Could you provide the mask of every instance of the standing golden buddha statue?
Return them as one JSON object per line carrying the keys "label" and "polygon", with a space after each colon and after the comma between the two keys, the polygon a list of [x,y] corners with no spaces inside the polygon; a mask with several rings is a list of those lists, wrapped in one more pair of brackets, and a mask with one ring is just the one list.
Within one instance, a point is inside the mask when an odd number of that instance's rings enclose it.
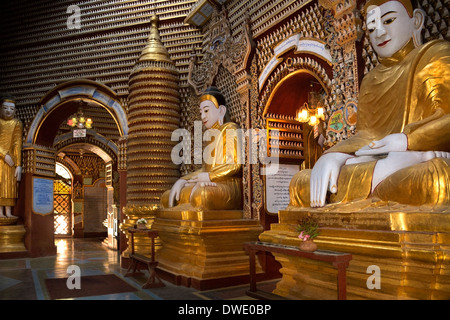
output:
{"label": "standing golden buddha statue", "polygon": [[16,204],[17,194],[17,183],[21,178],[21,163],[22,141],[22,133],[23,127],[21,121],[14,118],[16,109],[15,102],[12,98],[6,97],[1,98],[0,121],[0,218],[13,218],[12,209]]}
{"label": "standing golden buddha statue", "polygon": [[341,203],[366,199],[370,197],[411,205],[449,206],[450,200],[450,43],[443,40],[435,40],[425,44],[421,44],[421,32],[426,14],[420,9],[414,7],[410,0],[369,0],[364,7],[364,11],[370,42],[381,63],[364,77],[361,85],[358,107],[357,133],[348,139],[340,142],[325,152],[312,169],[299,172],[293,178],[290,185],[290,205],[294,207],[322,207],[326,204],[327,192],[331,192],[328,203]]}
{"label": "standing golden buddha statue", "polygon": [[199,108],[203,125],[212,134],[212,141],[207,147],[209,152],[203,152],[203,168],[184,176],[175,183],[171,190],[167,190],[161,197],[161,203],[164,209],[183,206],[205,210],[227,210],[242,209],[242,162],[240,149],[241,145],[237,131],[240,127],[235,123],[230,121],[224,97],[216,87],[210,87],[201,95]]}

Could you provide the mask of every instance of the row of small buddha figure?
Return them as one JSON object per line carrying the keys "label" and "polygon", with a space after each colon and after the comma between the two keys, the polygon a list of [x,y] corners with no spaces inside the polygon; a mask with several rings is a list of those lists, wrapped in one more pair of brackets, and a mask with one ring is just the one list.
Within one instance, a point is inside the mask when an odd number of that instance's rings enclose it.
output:
{"label": "row of small buddha figure", "polygon": [[[340,203],[367,199],[371,197],[411,205],[448,206],[450,201],[450,44],[444,40],[435,40],[422,44],[421,33],[426,13],[409,0],[369,0],[363,10],[370,42],[379,59],[380,64],[368,73],[363,79],[360,90],[356,134],[325,151],[312,168],[298,172],[290,182],[290,205],[296,207],[322,207],[329,203]],[[237,145],[226,145],[226,130],[238,127],[228,120],[225,99],[217,89],[213,87],[207,89],[201,97],[199,106],[202,120],[206,129],[214,128],[220,130],[220,136],[216,137],[213,155],[214,159],[200,169],[179,179],[172,188],[163,194],[161,202],[163,207],[169,208],[184,204],[209,210],[242,208],[242,165],[231,161],[237,159]]]}

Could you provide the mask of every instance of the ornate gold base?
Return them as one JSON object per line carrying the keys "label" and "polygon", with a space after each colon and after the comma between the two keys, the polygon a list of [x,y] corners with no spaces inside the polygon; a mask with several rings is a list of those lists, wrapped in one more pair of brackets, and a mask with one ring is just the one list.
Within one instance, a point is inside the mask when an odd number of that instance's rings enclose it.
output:
{"label": "ornate gold base", "polygon": [[0,226],[13,225],[15,225],[17,223],[18,219],[18,217],[14,216],[10,217],[0,217]]}
{"label": "ornate gold base", "polygon": [[22,252],[27,251],[24,243],[24,239],[26,231],[23,225],[10,225],[6,226],[0,226],[0,253],[7,253]]}
{"label": "ornate gold base", "polygon": [[[249,271],[249,259],[243,248],[243,243],[250,241],[256,241],[263,229],[257,220],[244,220],[242,211],[231,210],[217,211],[190,211],[160,210],[153,224],[152,229],[158,230],[162,245],[157,255],[158,263],[158,269],[175,277],[183,278],[182,284],[187,286],[204,281],[209,282],[209,287],[214,287],[211,281],[215,280],[219,283],[226,278],[248,277]],[[230,283],[227,284],[222,282],[221,286],[234,285]]]}
{"label": "ornate gold base", "polygon": [[[279,212],[279,224],[272,225],[270,229],[259,236],[261,241],[291,245],[300,245],[295,227],[299,219],[308,213],[318,220],[321,227],[321,235],[315,239],[319,249],[351,253],[353,257],[347,270],[347,299],[450,299],[450,212],[443,210],[436,212],[426,208],[402,208],[395,206],[368,207],[363,211],[336,212],[336,208],[315,209],[307,208]],[[282,264],[281,272],[283,276],[274,293],[293,299],[337,299],[336,269],[319,262],[275,254],[276,259]],[[375,286],[379,279],[379,288]],[[378,266],[379,273],[375,271]]]}
{"label": "ornate gold base", "polygon": [[[154,206],[128,206],[124,208],[124,214],[128,217],[124,221],[119,227],[122,232],[126,235],[128,243],[128,248],[121,253],[122,258],[129,258],[129,254],[131,254],[131,245],[130,241],[131,237],[128,231],[127,232],[128,228],[133,227],[139,219],[143,218],[147,220],[147,228],[151,229],[157,212],[157,206],[153,205]],[[134,235],[135,252],[139,254],[147,256],[151,256],[151,239],[145,234],[139,233]],[[159,250],[160,246],[160,242],[159,238],[155,238],[155,251]]]}

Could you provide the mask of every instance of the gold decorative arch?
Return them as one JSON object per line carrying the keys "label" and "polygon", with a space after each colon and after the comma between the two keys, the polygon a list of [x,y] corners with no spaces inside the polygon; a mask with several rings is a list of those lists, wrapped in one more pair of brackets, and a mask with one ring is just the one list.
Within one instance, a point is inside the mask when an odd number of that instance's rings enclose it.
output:
{"label": "gold decorative arch", "polygon": [[51,90],[41,99],[40,103],[41,107],[35,117],[31,124],[26,137],[25,144],[30,145],[36,143],[36,139],[43,124],[54,111],[64,104],[72,101],[81,99],[97,105],[107,110],[116,123],[120,136],[126,136],[128,132],[127,114],[121,105],[117,96],[114,91],[104,85],[91,80],[83,79],[78,79],[60,84]]}
{"label": "gold decorative arch", "polygon": [[269,77],[266,84],[259,97],[260,103],[260,109],[262,109],[262,115],[265,116],[272,101],[278,90],[288,81],[294,77],[296,77],[300,74],[308,74],[317,80],[325,91],[327,95],[331,92],[331,81],[324,67],[316,60],[309,57],[304,57],[299,56],[291,58],[291,57],[287,59],[274,70]]}

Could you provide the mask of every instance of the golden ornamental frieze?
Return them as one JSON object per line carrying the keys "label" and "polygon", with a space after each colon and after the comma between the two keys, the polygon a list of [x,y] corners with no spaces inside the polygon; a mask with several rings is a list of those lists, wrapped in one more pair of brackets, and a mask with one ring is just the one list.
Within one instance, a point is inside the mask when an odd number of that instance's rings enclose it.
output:
{"label": "golden ornamental frieze", "polygon": [[[164,169],[156,167],[151,167],[147,170],[140,170],[140,174],[137,172],[130,176],[127,176],[127,182],[130,186],[135,185],[143,185],[150,186],[156,183],[159,184],[164,184],[169,186],[174,183],[169,180],[170,177],[175,177],[179,176],[179,172],[176,166],[171,170],[167,168]],[[148,173],[151,169],[154,172]],[[160,180],[157,180],[156,177],[159,177]]]}
{"label": "golden ornamental frieze", "polygon": [[139,61],[128,74],[132,75],[136,73],[145,71],[156,72],[158,71],[168,73],[172,72],[174,73],[178,73],[176,66],[167,62],[157,62],[156,64],[151,61]]}
{"label": "golden ornamental frieze", "polygon": [[[179,98],[178,100],[175,96],[165,95],[159,95],[149,96],[148,92],[144,91],[139,94],[147,94],[147,98],[146,96],[145,99],[139,96],[137,97],[136,98],[137,101],[143,101],[141,100],[151,101],[151,103],[155,102],[158,103],[162,101],[170,102],[175,104],[179,103]],[[130,92],[130,104],[133,103],[134,96]]]}
{"label": "golden ornamental frieze", "polygon": [[[166,143],[156,143],[156,140],[145,142],[148,140],[146,136],[145,139],[141,139],[135,142],[129,146],[130,150],[128,152],[129,160],[138,158],[138,156],[146,157],[150,157],[150,159],[153,159],[153,156],[156,158],[165,157],[170,157],[170,155],[174,145],[174,143],[170,141]],[[168,136],[163,136],[157,137],[160,141],[163,139],[167,140]],[[150,149],[152,149],[151,151],[157,152],[153,155],[147,154]]]}
{"label": "golden ornamental frieze", "polygon": [[[131,184],[130,182],[127,183],[129,191],[139,193],[151,193],[153,197],[158,195],[157,194],[166,189],[171,187],[172,183],[167,182],[166,177],[161,175],[154,175],[150,176],[147,176],[146,179],[151,179],[153,185],[147,183],[147,182],[143,181],[140,183]],[[170,174],[173,178],[179,176],[173,172]],[[166,172],[165,173],[166,175],[170,175]]]}
{"label": "golden ornamental frieze", "polygon": [[178,91],[177,90],[170,87],[170,85],[167,85],[163,87],[151,86],[137,86],[132,89],[134,89],[131,96],[131,93],[130,95],[131,97],[142,94],[157,94],[161,93],[165,96],[177,96]]}
{"label": "golden ornamental frieze", "polygon": [[[142,139],[150,139],[151,136],[154,139],[156,139],[164,134],[164,131],[166,137],[171,135],[174,129],[178,128],[175,122],[171,123],[152,124],[154,121],[149,120],[144,123],[137,121],[132,123],[132,125],[137,127],[131,131],[136,139],[133,138],[132,141],[138,141]],[[128,146],[131,146],[130,141]]]}
{"label": "golden ornamental frieze", "polygon": [[[155,164],[153,158],[146,157],[141,154],[141,158],[133,155],[128,161],[129,167],[133,166],[137,169],[140,167],[145,166],[145,170],[136,170],[136,172],[129,175],[128,174],[128,178],[130,183],[136,179],[137,179],[146,183],[151,183],[151,181],[145,181],[144,177],[152,176],[156,172],[163,172],[161,165],[165,165],[165,171],[172,173],[167,177],[174,175],[178,175],[179,173],[177,167],[170,162],[170,155],[166,155],[165,157],[160,157],[161,164],[159,165]],[[159,155],[156,152],[155,157]]]}
{"label": "golden ornamental frieze", "polygon": [[[135,108],[127,115],[132,116],[138,114],[145,113],[152,114],[157,113],[172,114],[177,113],[180,107],[176,104],[172,102],[168,102],[160,100],[154,101],[144,98],[134,100]],[[148,110],[148,106],[151,101],[152,108]]]}
{"label": "golden ornamental frieze", "polygon": [[[144,148],[142,142],[141,145],[134,145],[130,146],[130,149],[128,153],[129,160],[137,160],[148,159],[152,161],[156,161],[156,159],[160,160],[162,159],[166,160],[171,159],[171,152],[174,145],[169,143],[165,144],[146,143]],[[160,137],[160,139],[167,139],[167,135],[166,137]],[[149,150],[155,153],[153,154],[149,154]]]}
{"label": "golden ornamental frieze", "polygon": [[173,81],[178,81],[179,77],[175,73],[169,72],[171,73],[161,71],[159,72],[155,72],[155,70],[151,70],[154,72],[150,73],[146,73],[144,72],[134,75],[131,84],[133,84],[137,82],[141,85],[146,85],[138,82],[143,80],[152,82],[161,83],[162,83],[168,80]]}
{"label": "golden ornamental frieze", "polygon": [[149,104],[146,102],[142,104],[143,108],[135,109],[132,113],[130,112],[128,116],[129,120],[135,118],[133,117],[150,116],[154,115],[157,116],[161,116],[179,118],[179,110],[175,108],[174,109],[170,109],[170,108],[166,106],[162,106],[158,108],[153,108],[149,110],[149,109],[144,107]]}
{"label": "golden ornamental frieze", "polygon": [[[170,188],[174,182],[171,182],[166,178],[171,177],[178,177],[179,173],[174,170],[172,171],[165,170],[158,174],[150,174],[143,176],[135,176],[130,177],[131,179],[126,183],[130,186],[130,191],[137,191],[137,192],[145,190],[155,192],[161,192],[161,188],[164,189]],[[151,179],[151,182],[146,181]]]}
{"label": "golden ornamental frieze", "polygon": [[[132,140],[128,142],[128,147],[131,147],[135,145],[142,145],[142,143],[148,141],[152,141],[155,139],[161,139],[166,138],[171,135],[173,130],[173,126],[167,127],[169,126],[158,126],[160,127],[144,128],[143,129],[143,130],[135,132],[136,139],[132,139]],[[128,150],[128,153],[130,153],[134,150]]]}
{"label": "golden ornamental frieze", "polygon": [[135,91],[133,92],[134,96],[137,93],[149,91],[161,91],[167,94],[173,93],[176,89],[176,86],[173,84],[178,82],[176,80],[168,79],[150,79],[142,78],[138,80],[142,83],[136,82],[134,78],[129,87],[131,91]]}
{"label": "golden ornamental frieze", "polygon": [[235,38],[231,35],[231,29],[226,10],[220,12],[214,11],[207,32],[204,45],[205,51],[200,63],[199,59],[195,54],[192,58],[189,67],[188,78],[188,82],[193,88],[198,95],[213,83],[212,82],[217,74],[221,65],[227,69],[231,74],[235,75],[246,68],[248,59],[253,48],[254,44],[249,25],[251,21],[247,18],[242,27],[242,31],[239,37]]}
{"label": "golden ornamental frieze", "polygon": [[150,119],[151,120],[133,122],[133,128],[130,127],[129,134],[134,133],[132,134],[138,138],[139,138],[139,135],[153,134],[154,132],[159,130],[162,131],[166,131],[170,132],[174,130],[175,126],[173,124],[167,123],[155,123]]}

